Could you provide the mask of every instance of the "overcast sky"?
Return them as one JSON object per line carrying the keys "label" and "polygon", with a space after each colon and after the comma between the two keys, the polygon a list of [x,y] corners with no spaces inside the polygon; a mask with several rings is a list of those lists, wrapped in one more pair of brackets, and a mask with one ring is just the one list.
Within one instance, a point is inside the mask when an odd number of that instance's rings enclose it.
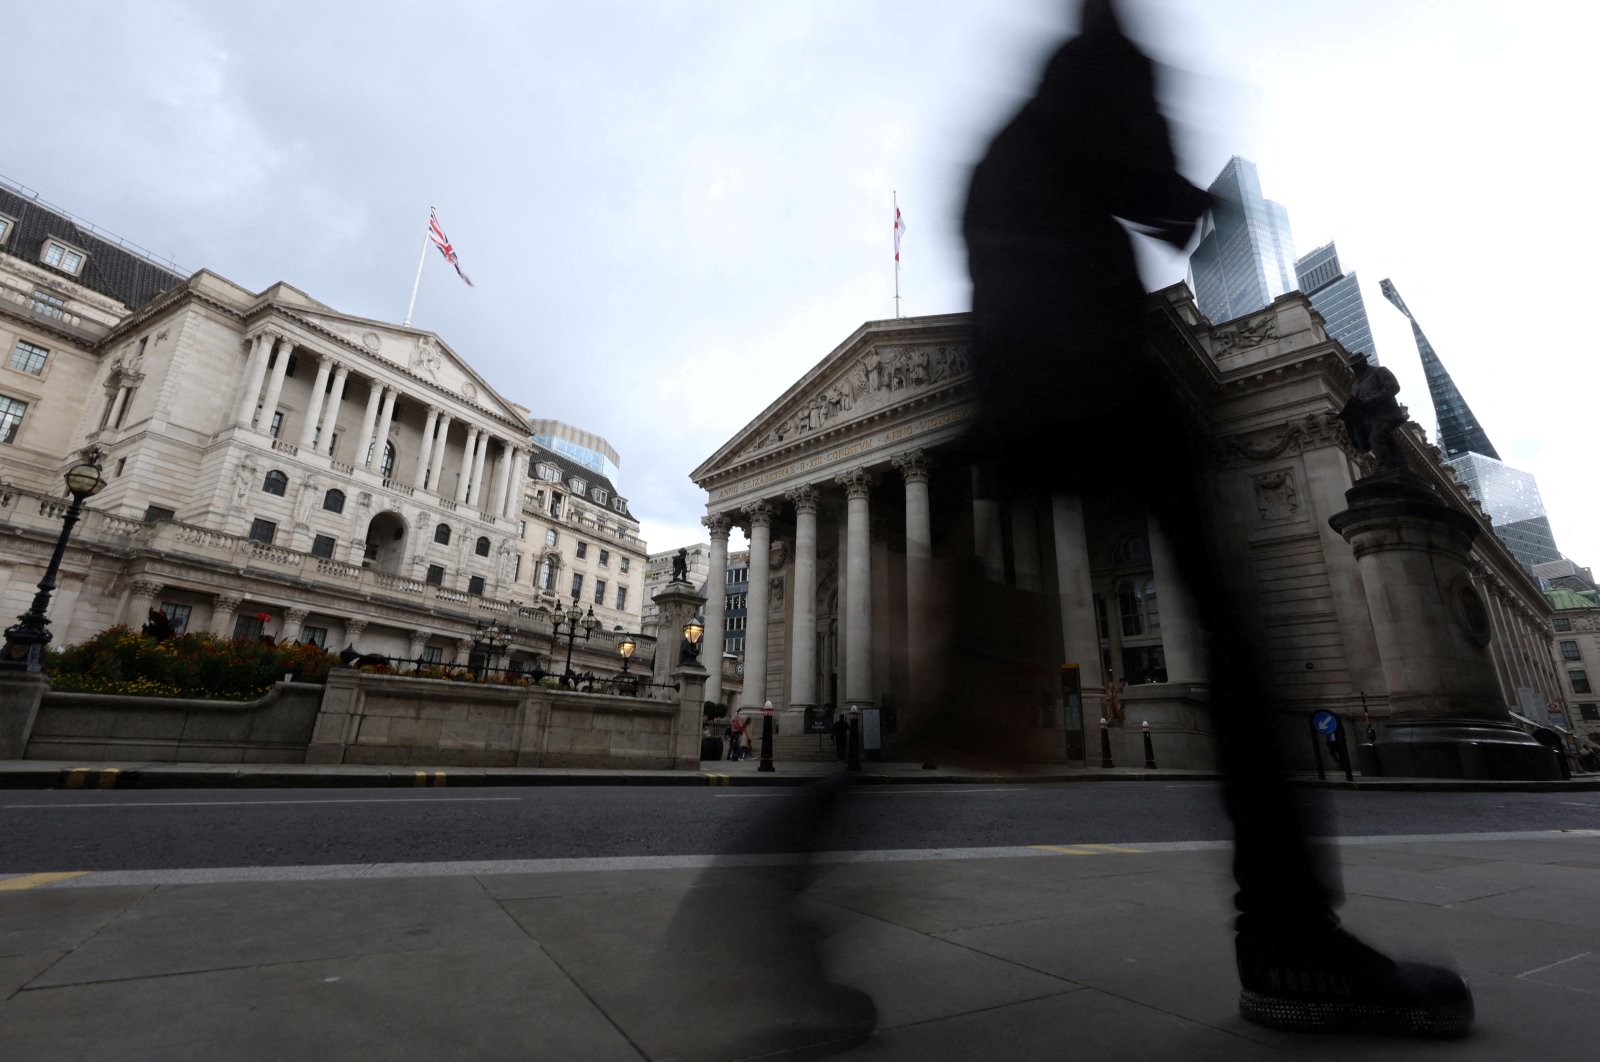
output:
{"label": "overcast sky", "polygon": [[[404,314],[428,206],[434,204],[476,287],[467,289],[436,256],[429,260],[413,323],[437,332],[510,400],[606,436],[622,455],[620,482],[655,551],[703,538],[704,498],[686,475],[864,320],[892,316],[891,192],[907,217],[901,285],[906,315],[966,310],[970,296],[956,220],[969,169],[987,138],[1034,85],[1044,56],[1074,24],[1076,5],[1054,0],[694,0],[483,3],[64,3],[13,10],[5,28],[14,81],[0,172],[56,205],[193,270],[205,267],[258,291],[281,279],[342,311],[398,322]],[[1590,269],[1600,225],[1593,211],[1596,5],[1550,0],[1344,0],[1336,5],[1263,0],[1131,0],[1128,29],[1169,66],[1166,90],[1184,172],[1203,186],[1237,153],[1257,162],[1265,194],[1287,206],[1300,253],[1336,237],[1345,266],[1360,275],[1381,362],[1396,371],[1412,414],[1432,433],[1435,421],[1407,323],[1377,292],[1378,279],[1392,277],[1505,460],[1537,474],[1561,549],[1580,563],[1600,566],[1600,505],[1590,413],[1597,383]],[[1145,261],[1152,288],[1183,279],[1181,257]]]}

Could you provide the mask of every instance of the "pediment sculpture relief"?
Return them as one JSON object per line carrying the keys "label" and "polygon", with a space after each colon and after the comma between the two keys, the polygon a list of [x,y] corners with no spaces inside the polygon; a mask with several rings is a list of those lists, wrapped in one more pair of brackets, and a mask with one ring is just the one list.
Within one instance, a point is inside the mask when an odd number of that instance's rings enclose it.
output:
{"label": "pediment sculpture relief", "polygon": [[849,368],[790,413],[765,435],[755,449],[763,449],[818,431],[836,421],[847,419],[846,414],[870,411],[891,403],[898,394],[940,384],[966,375],[970,367],[965,347],[953,346],[869,349]]}

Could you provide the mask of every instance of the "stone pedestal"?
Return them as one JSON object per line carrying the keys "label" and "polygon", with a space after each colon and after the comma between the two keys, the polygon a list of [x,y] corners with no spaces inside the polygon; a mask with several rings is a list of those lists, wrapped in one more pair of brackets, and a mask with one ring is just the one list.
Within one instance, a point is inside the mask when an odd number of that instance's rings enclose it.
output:
{"label": "stone pedestal", "polygon": [[19,760],[23,758],[44,693],[49,690],[49,683],[43,674],[35,672],[13,671],[0,671],[0,760]]}
{"label": "stone pedestal", "polygon": [[1470,581],[1468,555],[1479,526],[1469,517],[1446,506],[1425,482],[1408,472],[1385,472],[1359,480],[1346,494],[1349,508],[1331,517],[1328,524],[1352,545],[1361,576],[1393,714],[1374,746],[1385,776],[1535,779],[1556,777],[1557,765],[1547,750],[1513,724],[1501,698],[1489,651],[1492,630],[1487,609]]}
{"label": "stone pedestal", "polygon": [[[674,681],[673,674],[682,666],[683,626],[700,613],[704,600],[689,582],[669,582],[653,599],[660,611],[654,664],[650,681],[657,684],[665,684]],[[651,696],[659,696],[662,691],[658,688],[651,690]]]}

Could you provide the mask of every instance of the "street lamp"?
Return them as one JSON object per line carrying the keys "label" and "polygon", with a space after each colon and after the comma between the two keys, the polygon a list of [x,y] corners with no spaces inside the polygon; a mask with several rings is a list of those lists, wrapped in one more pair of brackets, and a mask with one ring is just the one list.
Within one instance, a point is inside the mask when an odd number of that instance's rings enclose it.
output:
{"label": "street lamp", "polygon": [[475,629],[473,634],[474,646],[486,659],[486,667],[490,670],[494,670],[499,657],[508,648],[510,637],[509,632],[499,627],[497,620],[493,620],[486,626],[480,623]]}
{"label": "street lamp", "polygon": [[693,617],[682,628],[684,639],[683,662],[694,662],[698,660],[699,654],[699,644],[704,633],[704,623],[699,617]]}
{"label": "street lamp", "polygon": [[600,621],[595,616],[591,607],[584,613],[580,613],[581,605],[575,596],[571,608],[564,610],[558,603],[551,617],[555,632],[555,640],[558,645],[564,624],[567,628],[567,639],[568,643],[565,668],[561,681],[564,687],[570,688],[573,678],[571,663],[574,643],[578,628],[582,628],[585,640],[589,640],[592,632],[600,626]]}
{"label": "street lamp", "polygon": [[105,482],[98,460],[100,452],[97,448],[90,451],[83,460],[71,467],[65,474],[66,485],[72,499],[63,519],[63,526],[53,553],[29,610],[18,617],[19,622],[5,631],[4,649],[0,653],[0,667],[37,672],[42,669],[44,648],[52,640],[47,613],[53,591],[57,585],[57,575],[71,531],[80,517],[83,501],[101,490]]}
{"label": "street lamp", "polygon": [[637,643],[630,634],[624,634],[623,638],[618,644],[618,652],[622,659],[622,671],[618,681],[622,691],[631,696],[638,681],[637,677],[629,674],[629,666],[631,658],[637,647]]}

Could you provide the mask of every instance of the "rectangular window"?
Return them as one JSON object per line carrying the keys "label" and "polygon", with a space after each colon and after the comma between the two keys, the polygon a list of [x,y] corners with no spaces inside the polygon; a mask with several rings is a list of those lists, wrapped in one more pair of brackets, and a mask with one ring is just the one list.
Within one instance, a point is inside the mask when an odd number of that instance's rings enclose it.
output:
{"label": "rectangular window", "polygon": [[335,540],[332,536],[317,534],[314,538],[311,548],[312,555],[317,557],[330,559],[334,556]]}
{"label": "rectangular window", "polygon": [[136,385],[128,389],[115,423],[112,427],[119,428],[123,426],[133,405],[133,401],[138,389]]}
{"label": "rectangular window", "polygon": [[167,602],[163,602],[159,609],[164,612],[175,634],[181,635],[185,633],[192,611],[192,605]]}
{"label": "rectangular window", "polygon": [[254,614],[239,614],[236,618],[233,637],[237,639],[255,640],[261,636],[264,624],[262,619]]}
{"label": "rectangular window", "polygon": [[625,574],[629,573],[630,567],[630,558],[626,556],[619,558],[619,569],[620,573]]}
{"label": "rectangular window", "polygon": [[525,539],[527,532],[527,520],[519,520],[519,539]]}
{"label": "rectangular window", "polygon": [[596,604],[604,605],[607,587],[606,581],[602,579],[597,579],[595,583],[594,602]]}
{"label": "rectangular window", "polygon": [[248,537],[252,541],[264,544],[271,544],[275,537],[276,526],[275,522],[266,519],[256,518],[252,522]]}
{"label": "rectangular window", "polygon": [[557,545],[559,536],[557,532],[553,529],[548,529],[546,536],[546,542],[547,546],[553,547]]}
{"label": "rectangular window", "polygon": [[42,289],[35,289],[30,298],[28,304],[29,308],[43,316],[58,320],[63,318],[66,304],[65,299]]}
{"label": "rectangular window", "polygon": [[586,559],[588,544],[585,542],[579,541],[576,546],[576,557],[579,559]]}
{"label": "rectangular window", "polygon": [[556,518],[560,518],[562,511],[562,497],[558,494],[553,494],[552,497],[549,510],[552,517]]}
{"label": "rectangular window", "polygon": [[442,586],[444,575],[444,569],[441,565],[435,564],[430,564],[425,577],[425,582],[431,585],[438,586]]}
{"label": "rectangular window", "polygon": [[0,245],[5,244],[11,234],[14,227],[14,223],[13,219],[4,216],[0,216]]}
{"label": "rectangular window", "polygon": [[155,505],[148,505],[145,515],[145,522],[169,522],[175,519],[175,510]]}
{"label": "rectangular window", "polygon": [[1573,669],[1568,671],[1573,692],[1578,693],[1588,693],[1592,692],[1586,671],[1581,669]]}
{"label": "rectangular window", "polygon": [[603,549],[599,550],[598,562],[600,566],[609,567],[610,558],[610,554],[609,550]]}
{"label": "rectangular window", "polygon": [[50,350],[25,341],[19,340],[8,362],[9,368],[35,375],[42,375]]}
{"label": "rectangular window", "polygon": [[316,626],[303,626],[300,640],[302,644],[308,644],[320,647],[326,647],[327,628]]}
{"label": "rectangular window", "polygon": [[1579,703],[1577,706],[1579,710],[1581,718],[1586,721],[1600,721],[1600,706],[1595,703]]}
{"label": "rectangular window", "polygon": [[426,645],[422,648],[421,657],[421,662],[426,665],[443,665],[443,648],[439,646]]}
{"label": "rectangular window", "polygon": [[1581,659],[1581,655],[1577,641],[1564,640],[1559,643],[1563,660],[1576,661]]}
{"label": "rectangular window", "polygon": [[1572,631],[1572,622],[1570,618],[1564,617],[1556,617],[1553,622],[1554,624],[1554,630],[1561,632]]}
{"label": "rectangular window", "polygon": [[616,596],[616,603],[615,607],[619,610],[625,610],[627,606],[626,604],[627,600],[628,588],[624,586],[618,586]]}
{"label": "rectangular window", "polygon": [[0,443],[12,443],[18,434],[23,417],[28,409],[26,403],[0,394]]}
{"label": "rectangular window", "polygon": [[485,585],[484,577],[480,576],[469,576],[468,593],[475,596],[483,596]]}
{"label": "rectangular window", "polygon": [[514,567],[512,577],[513,582],[520,578],[520,569],[522,558],[523,557],[519,554],[514,557]]}
{"label": "rectangular window", "polygon": [[270,432],[271,437],[275,439],[279,438],[283,417],[282,412],[274,412],[271,419]]}
{"label": "rectangular window", "polygon": [[574,573],[571,585],[571,596],[576,600],[581,597],[584,577],[582,573]]}
{"label": "rectangular window", "polygon": [[69,247],[54,240],[50,240],[46,242],[42,259],[45,264],[74,276],[79,275],[87,256],[82,252]]}

